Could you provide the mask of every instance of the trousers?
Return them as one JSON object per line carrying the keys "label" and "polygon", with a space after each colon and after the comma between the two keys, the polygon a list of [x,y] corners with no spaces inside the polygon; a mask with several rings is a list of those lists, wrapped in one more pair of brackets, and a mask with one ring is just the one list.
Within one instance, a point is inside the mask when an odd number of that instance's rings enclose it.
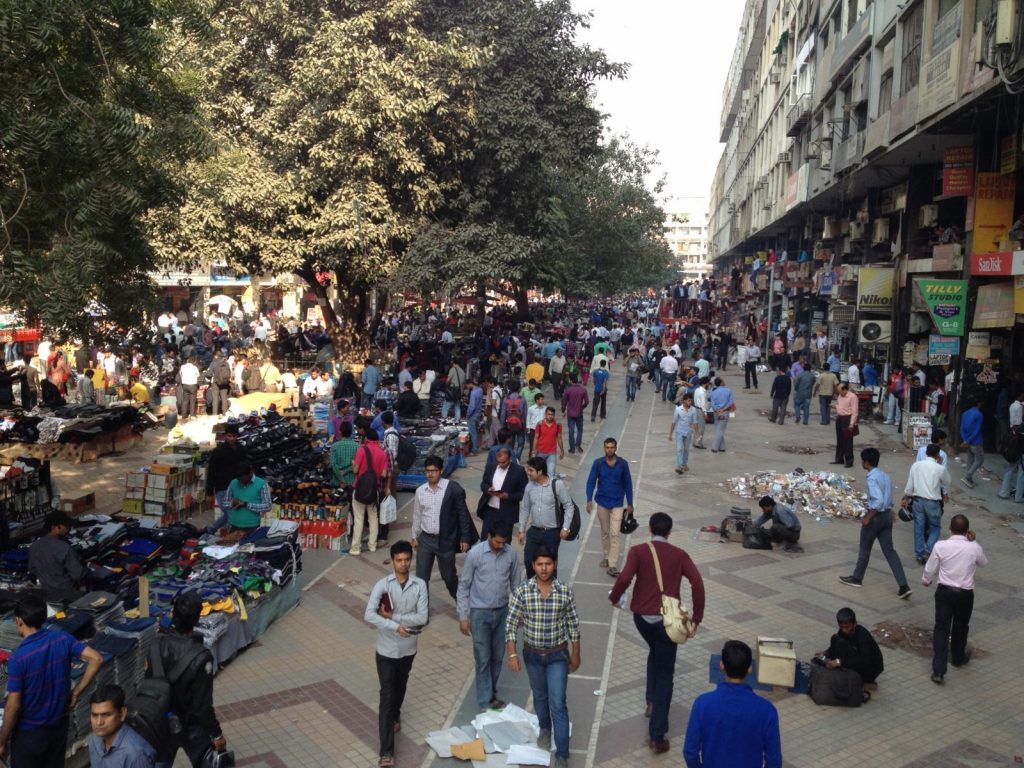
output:
{"label": "trousers", "polygon": [[222,385],[212,384],[211,389],[212,411],[213,415],[227,414],[229,407],[230,385]]}
{"label": "trousers", "polygon": [[380,756],[393,756],[395,739],[394,726],[396,722],[400,722],[401,708],[406,694],[408,681],[415,655],[398,658],[387,657],[376,653],[376,664],[380,689],[378,718],[380,747]]}
{"label": "trousers", "polygon": [[861,526],[858,558],[853,574],[855,579],[862,580],[869,562],[874,543],[877,539],[879,544],[899,587],[907,586],[907,581],[901,561],[893,546],[892,538],[893,520],[893,514],[891,510],[886,512],[880,512],[865,526]]}
{"label": "trousers", "polygon": [[567,428],[569,439],[570,451],[578,450],[582,451],[583,425],[584,421],[582,414],[577,417],[567,417]]}
{"label": "trousers", "polygon": [[591,420],[594,421],[599,412],[602,419],[606,419],[606,404],[607,388],[599,393],[595,392],[593,398],[591,409]]}
{"label": "trousers", "polygon": [[471,631],[475,669],[475,688],[478,705],[485,709],[497,696],[497,685],[504,659],[505,649],[505,626],[508,608],[505,606],[495,609],[472,608],[470,615]]}
{"label": "trousers", "polygon": [[524,648],[523,659],[529,679],[540,730],[551,730],[555,747],[556,757],[568,759],[569,751],[570,726],[566,698],[569,651],[565,649],[545,654],[536,654]]}
{"label": "trousers", "polygon": [[744,363],[745,388],[750,388],[752,383],[754,389],[758,389],[757,368],[757,361],[749,360]]}
{"label": "trousers", "polygon": [[965,478],[969,481],[973,481],[975,473],[983,467],[985,455],[984,448],[982,445],[967,445],[966,447],[969,457],[967,468],[965,474]]}
{"label": "trousers", "polygon": [[182,385],[182,398],[179,410],[180,414],[183,418],[189,418],[196,414],[197,385]]}
{"label": "trousers", "polygon": [[10,746],[10,768],[62,768],[65,764],[65,749],[67,745],[68,723],[66,719],[61,725],[40,727],[23,730],[14,730]]}
{"label": "trousers", "polygon": [[835,462],[842,462],[847,467],[853,467],[853,438],[847,433],[851,420],[851,416],[837,416],[836,421],[836,443]]}
{"label": "trousers", "polygon": [[809,421],[810,409],[810,399],[800,399],[794,398],[794,421],[800,423],[802,418],[802,424],[807,425]]}
{"label": "trousers", "polygon": [[716,415],[715,420],[715,427],[712,450],[721,451],[725,451],[725,437],[726,429],[730,420],[728,413],[723,416]]}
{"label": "trousers", "polygon": [[770,414],[770,421],[778,423],[780,425],[784,424],[789,398],[781,398],[775,397],[772,402],[772,408]]}
{"label": "trousers", "polygon": [[831,407],[832,395],[818,395],[821,418],[821,425],[829,425],[831,421]]}
{"label": "trousers", "polygon": [[665,739],[668,729],[668,718],[674,686],[673,679],[678,647],[667,635],[663,622],[651,623],[645,620],[643,616],[634,613],[634,623],[648,647],[646,667],[646,702],[653,706],[648,726],[650,739],[660,741]]}
{"label": "trousers", "polygon": [[353,498],[351,502],[353,517],[353,526],[352,531],[350,553],[356,555],[361,554],[361,541],[365,519],[369,520],[369,527],[368,548],[370,552],[376,551],[376,544],[379,532],[379,516],[377,506],[365,504]]}
{"label": "trousers", "polygon": [[440,549],[438,535],[421,532],[417,541],[416,559],[415,568],[416,576],[422,579],[429,587],[434,561],[437,560],[439,573],[450,595],[455,598],[457,594],[458,580],[456,569],[456,558],[454,550],[444,551]]}
{"label": "trousers", "polygon": [[914,529],[914,542],[915,556],[919,561],[927,558],[939,537],[941,530],[941,519],[943,511],[940,501],[921,498],[914,498],[912,506]]}
{"label": "trousers", "polygon": [[966,659],[966,646],[970,620],[973,610],[974,594],[973,590],[955,589],[939,583],[935,593],[935,622],[933,634],[933,674],[945,675],[949,656],[956,665],[962,664]]}
{"label": "trousers", "polygon": [[596,503],[597,514],[601,529],[602,549],[604,556],[608,561],[610,567],[615,567],[618,561],[621,535],[620,528],[625,507],[606,508]]}

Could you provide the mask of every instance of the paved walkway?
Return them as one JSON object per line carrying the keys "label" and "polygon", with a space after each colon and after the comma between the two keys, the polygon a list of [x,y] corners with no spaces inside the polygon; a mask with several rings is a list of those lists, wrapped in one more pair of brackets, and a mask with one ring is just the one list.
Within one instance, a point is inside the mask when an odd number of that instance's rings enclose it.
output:
{"label": "paved walkway", "polygon": [[[771,424],[761,414],[768,394],[744,393],[740,377],[730,370],[725,377],[736,393],[740,410],[728,429],[726,454],[692,451],[689,476],[674,475],[674,449],[667,439],[669,411],[645,383],[635,404],[624,403],[621,374],[614,377],[608,419],[595,429],[586,422],[587,455],[559,462],[582,508],[585,472],[607,433],[620,438],[620,453],[632,462],[641,527],[632,543],[645,541],[646,517],[657,510],[673,514],[676,525],[672,540],[692,553],[708,588],[706,618],[697,637],[680,650],[670,724],[671,752],[655,757],[647,750],[643,692],[646,649],[626,612],[611,609],[606,597],[612,581],[600,567],[600,526],[585,516],[582,540],[562,546],[560,571],[571,576],[583,622],[582,666],[569,680],[569,707],[574,726],[570,764],[580,768],[678,764],[689,704],[708,688],[708,662],[727,638],[743,639],[752,645],[758,635],[792,638],[803,660],[827,645],[837,608],[849,604],[868,628],[885,621],[928,628],[933,618],[933,591],[918,584],[921,569],[912,561],[910,525],[899,525],[894,536],[915,592],[909,601],[900,601],[884,560],[876,550],[862,590],[842,586],[837,577],[850,572],[856,555],[857,530],[855,522],[804,519],[803,555],[742,550],[738,544],[696,542],[693,534],[702,525],[719,522],[738,500],[722,486],[726,478],[756,469],[825,469],[832,456],[834,428],[817,425]],[[979,579],[970,641],[980,650],[969,668],[951,671],[942,689],[929,682],[929,659],[905,650],[885,650],[886,670],[870,704],[854,711],[818,708],[806,696],[777,692],[767,694],[780,708],[785,765],[800,768],[849,763],[917,768],[1005,766],[1024,753],[1024,712],[1017,661],[1024,629],[1020,560],[1024,542],[1009,518],[1019,507],[995,499],[998,477],[967,492],[958,483],[948,512],[967,512],[991,561]],[[215,688],[218,712],[240,767],[375,766],[377,750],[374,634],[361,618],[371,585],[389,570],[384,552],[341,557],[320,574],[309,568],[303,602],[218,675]],[[424,744],[425,733],[451,723],[466,723],[474,714],[471,641],[459,633],[454,606],[434,573],[432,622],[421,638],[397,745],[398,765],[419,767],[456,762],[437,760]],[[911,457],[887,426],[863,426],[857,448],[873,443],[883,451],[882,465],[901,489]],[[528,705],[526,678],[504,673],[500,685],[502,698]],[[455,476],[469,491],[472,510],[482,467],[482,456]],[[406,503],[391,539],[408,531],[411,509]],[[779,449],[797,444],[816,453],[796,456]],[[864,472],[850,470],[860,488]]]}

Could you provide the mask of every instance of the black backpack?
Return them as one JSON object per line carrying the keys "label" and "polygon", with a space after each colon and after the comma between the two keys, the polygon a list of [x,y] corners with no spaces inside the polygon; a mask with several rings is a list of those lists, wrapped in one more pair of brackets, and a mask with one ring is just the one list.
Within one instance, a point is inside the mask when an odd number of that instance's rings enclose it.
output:
{"label": "black backpack", "polygon": [[[572,506],[572,516],[570,522],[566,541],[575,541],[579,536],[581,525],[581,520],[580,509],[574,500],[570,498],[570,502]],[[557,480],[552,478],[551,484],[553,493],[555,497],[556,511],[556,520],[559,529],[564,529],[565,511],[562,504],[559,502],[556,489]]]}
{"label": "black backpack", "polygon": [[1015,464],[1022,459],[1022,439],[1024,439],[1024,433],[1019,432],[1016,428],[1007,436],[1002,453],[1003,458],[1010,464]]}
{"label": "black backpack", "polygon": [[398,468],[403,472],[408,470],[415,464],[417,456],[417,449],[414,443],[406,437],[399,435],[398,442],[396,461]]}
{"label": "black backpack", "polygon": [[218,364],[213,373],[213,383],[219,386],[228,386],[231,382],[231,371],[227,361],[218,361]]}
{"label": "black backpack", "polygon": [[173,712],[173,687],[196,658],[206,650],[205,646],[182,638],[180,642],[188,642],[190,646],[168,674],[164,669],[161,650],[163,641],[180,641],[163,635],[150,645],[148,660],[152,676],[141,681],[136,690],[136,695],[126,722],[136,731],[155,749],[160,752],[171,746],[172,737],[183,729],[178,713]]}
{"label": "black backpack", "polygon": [[373,468],[372,459],[372,454],[367,446],[362,446],[367,464],[366,470],[356,479],[353,490],[353,496],[355,500],[363,504],[374,505],[379,502],[379,478]]}
{"label": "black backpack", "polygon": [[743,534],[742,547],[746,549],[763,550],[772,550],[772,545],[770,532],[761,527],[755,526],[752,522],[748,522],[744,525]]}

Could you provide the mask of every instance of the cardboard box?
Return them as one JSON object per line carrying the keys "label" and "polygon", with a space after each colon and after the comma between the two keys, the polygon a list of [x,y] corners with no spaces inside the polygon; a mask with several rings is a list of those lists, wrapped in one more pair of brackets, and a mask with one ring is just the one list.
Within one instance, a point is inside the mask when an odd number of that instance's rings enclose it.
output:
{"label": "cardboard box", "polygon": [[148,482],[152,482],[154,475],[169,475],[176,469],[173,465],[166,463],[161,463],[153,462],[149,468],[149,473],[150,477]]}
{"label": "cardboard box", "polygon": [[143,512],[143,504],[142,500],[130,499],[124,499],[122,503],[122,511],[129,514],[141,515]]}
{"label": "cardboard box", "polygon": [[81,496],[70,498],[62,498],[61,508],[63,512],[76,516],[95,508],[95,494],[90,492]]}
{"label": "cardboard box", "polygon": [[790,689],[795,685],[796,677],[796,653],[791,640],[757,636],[757,681],[762,684],[782,686]]}

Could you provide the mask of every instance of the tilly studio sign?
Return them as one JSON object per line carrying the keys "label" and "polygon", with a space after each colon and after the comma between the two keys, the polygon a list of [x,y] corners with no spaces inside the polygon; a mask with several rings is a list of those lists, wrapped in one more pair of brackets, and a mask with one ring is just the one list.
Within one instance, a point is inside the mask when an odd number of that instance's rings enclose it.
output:
{"label": "tilly studio sign", "polygon": [[967,292],[967,280],[938,280],[923,278],[916,279],[918,289],[928,309],[939,335],[960,337],[964,336]]}

